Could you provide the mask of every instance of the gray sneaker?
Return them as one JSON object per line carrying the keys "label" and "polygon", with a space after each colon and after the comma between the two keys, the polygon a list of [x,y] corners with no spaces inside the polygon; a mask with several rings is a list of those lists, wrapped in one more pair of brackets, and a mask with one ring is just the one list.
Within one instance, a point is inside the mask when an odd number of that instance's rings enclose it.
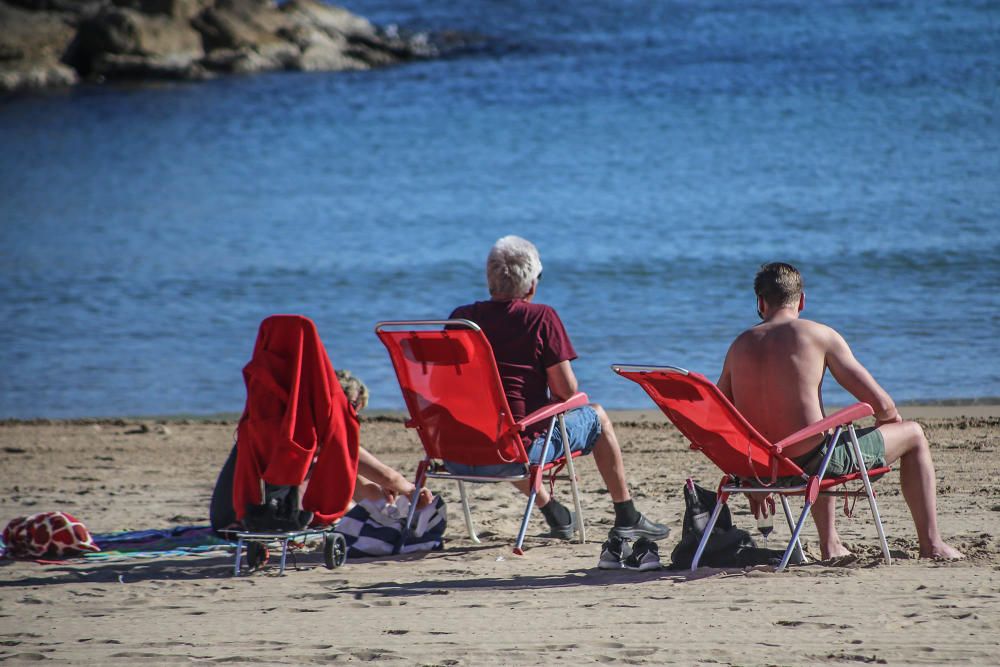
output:
{"label": "gray sneaker", "polygon": [[613,536],[609,536],[608,540],[604,542],[598,565],[599,569],[621,569],[625,567],[625,561],[632,553],[632,549],[629,543],[630,539]]}
{"label": "gray sneaker", "polygon": [[554,538],[565,540],[571,540],[576,530],[576,515],[574,512],[570,512],[570,521],[566,524],[552,524],[547,522],[550,529],[548,536]]}
{"label": "gray sneaker", "polygon": [[658,547],[656,543],[644,537],[640,537],[633,545],[630,556],[626,557],[623,563],[624,567],[628,569],[643,571],[658,569],[662,566],[658,552]]}
{"label": "gray sneaker", "polygon": [[628,526],[615,526],[609,532],[609,537],[613,536],[629,538],[633,540],[643,537],[653,541],[664,539],[670,534],[670,528],[662,524],[655,523],[644,516],[640,514],[639,520],[634,525]]}

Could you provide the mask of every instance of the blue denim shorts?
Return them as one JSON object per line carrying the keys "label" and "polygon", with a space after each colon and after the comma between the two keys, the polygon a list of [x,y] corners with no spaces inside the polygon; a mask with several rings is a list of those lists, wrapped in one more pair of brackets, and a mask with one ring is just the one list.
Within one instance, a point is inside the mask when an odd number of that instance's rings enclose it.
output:
{"label": "blue denim shorts", "polygon": [[[564,417],[567,433],[570,443],[570,451],[588,454],[592,451],[601,432],[601,424],[596,411],[590,405],[567,412]],[[474,466],[445,461],[444,465],[449,472],[460,475],[513,476],[521,473],[525,470],[522,464],[495,464]],[[545,461],[547,463],[563,455],[562,433],[557,423]],[[544,431],[526,448],[530,463],[539,463],[546,436]]]}

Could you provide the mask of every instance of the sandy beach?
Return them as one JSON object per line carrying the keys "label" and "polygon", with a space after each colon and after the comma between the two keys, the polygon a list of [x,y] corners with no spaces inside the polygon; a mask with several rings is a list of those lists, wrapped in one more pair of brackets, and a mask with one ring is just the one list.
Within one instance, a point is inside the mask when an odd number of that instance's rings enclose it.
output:
{"label": "sandy beach", "polygon": [[[612,522],[611,505],[592,460],[578,465],[590,538],[585,545],[543,539],[543,520],[536,512],[522,558],[510,553],[523,501],[511,486],[485,485],[472,489],[473,509],[484,542],[476,546],[465,535],[455,486],[432,487],[449,503],[449,526],[444,550],[415,556],[350,561],[338,570],[326,570],[317,551],[298,556],[298,568],[278,577],[276,566],[234,579],[231,557],[220,554],[56,565],[3,561],[0,570],[0,660],[10,663],[124,664],[207,663],[303,664],[380,662],[420,665],[578,663],[770,665],[803,664],[996,664],[1000,649],[1000,542],[996,535],[1000,510],[1000,405],[905,407],[903,417],[920,419],[930,440],[937,468],[940,522],[944,536],[970,557],[962,563],[918,561],[915,533],[894,473],[878,483],[880,505],[896,563],[881,566],[874,524],[862,500],[852,519],[840,518],[842,536],[861,558],[847,566],[813,563],[776,575],[770,568],[641,572],[597,570],[601,542]],[[208,503],[216,475],[232,443],[233,421],[118,420],[98,421],[8,422],[0,425],[0,521],[47,510],[70,511],[96,533],[207,523]],[[683,480],[689,476],[714,488],[720,473],[654,411],[614,413],[634,496],[641,510],[674,528],[660,548],[665,563],[680,534]],[[371,414],[362,424],[362,444],[410,476],[420,456],[420,446],[398,416]],[[754,531],[745,500],[732,502],[736,525]],[[804,533],[807,552],[818,553],[811,520]],[[772,548],[789,534],[782,524],[771,539]],[[567,501],[568,487],[556,490]]]}

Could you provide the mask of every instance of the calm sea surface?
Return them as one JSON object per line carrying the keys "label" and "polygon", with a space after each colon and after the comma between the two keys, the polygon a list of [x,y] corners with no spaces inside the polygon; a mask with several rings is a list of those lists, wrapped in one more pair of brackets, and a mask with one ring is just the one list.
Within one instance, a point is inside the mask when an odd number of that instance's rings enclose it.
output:
{"label": "calm sea surface", "polygon": [[[0,418],[239,412],[245,399],[241,375],[262,317],[283,311],[314,318],[335,366],[351,369],[371,386],[373,408],[403,407],[388,358],[372,331],[379,319],[440,318],[459,304],[486,297],[483,261],[494,239],[513,232],[536,241],[546,268],[538,299],[559,309],[581,357],[575,364],[583,389],[608,407],[647,407],[646,395],[608,370],[613,362],[664,363],[717,375],[730,339],[755,321],[751,281],[760,262],[783,259],[800,265],[807,282],[807,315],[841,329],[859,357],[898,401],[1000,397],[1000,3],[992,2],[826,2],[512,1],[378,0],[347,5],[377,22],[417,30],[456,30],[482,37],[471,49],[443,59],[364,73],[277,74],[223,79],[205,84],[84,88],[62,93],[0,99]],[[828,382],[828,403],[848,400]]]}

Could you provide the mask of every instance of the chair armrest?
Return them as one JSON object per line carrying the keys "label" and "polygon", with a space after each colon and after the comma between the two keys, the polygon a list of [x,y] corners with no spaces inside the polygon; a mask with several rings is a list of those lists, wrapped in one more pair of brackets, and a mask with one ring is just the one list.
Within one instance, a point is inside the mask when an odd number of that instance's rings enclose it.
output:
{"label": "chair armrest", "polygon": [[515,426],[519,431],[532,424],[576,408],[586,406],[589,402],[588,396],[584,393],[578,392],[567,400],[562,402],[549,404],[541,408],[526,416],[516,423]]}
{"label": "chair armrest", "polygon": [[874,414],[874,410],[869,404],[860,402],[843,409],[786,437],[773,446],[780,452],[806,439],[825,432],[833,428],[844,425]]}

